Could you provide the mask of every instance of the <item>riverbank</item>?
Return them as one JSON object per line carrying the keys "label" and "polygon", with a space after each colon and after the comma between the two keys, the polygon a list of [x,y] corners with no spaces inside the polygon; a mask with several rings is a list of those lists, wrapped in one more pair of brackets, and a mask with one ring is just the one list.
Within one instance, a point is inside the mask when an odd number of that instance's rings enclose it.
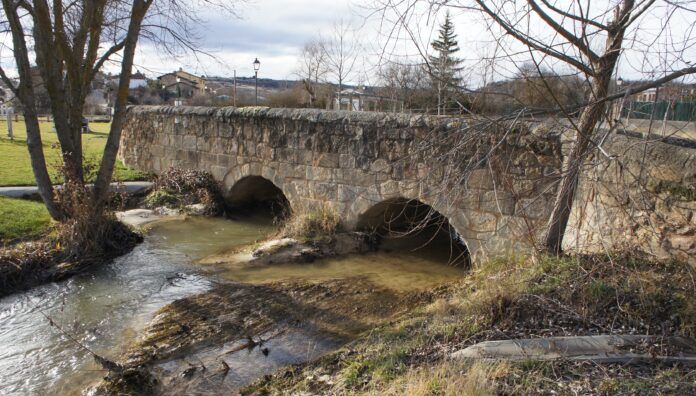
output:
{"label": "riverbank", "polygon": [[[97,394],[170,394],[234,392],[242,385],[291,363],[314,359],[337,348],[361,334],[407,313],[416,307],[432,302],[435,297],[445,293],[447,287],[439,287],[432,290],[401,292],[378,285],[362,275],[322,282],[288,281],[259,284],[225,282],[204,293],[176,301],[158,311],[139,339],[123,359],[125,370],[121,373],[111,372],[99,386]],[[248,367],[240,367],[237,355],[242,356]]]}
{"label": "riverbank", "polygon": [[[108,261],[128,252],[136,245],[142,241],[142,236],[120,221],[111,212],[98,219],[78,217],[63,223],[57,223],[52,221],[42,202],[28,199],[10,198],[2,196],[0,200],[0,297],[46,283],[59,281],[84,271],[97,263]],[[127,200],[134,194],[118,196]]]}
{"label": "riverbank", "polygon": [[[467,277],[429,305],[417,307],[397,320],[367,332],[342,348],[314,362],[293,366],[261,379],[243,390],[242,394],[433,394],[458,394],[621,393],[638,394],[675,393],[690,394],[696,391],[696,373],[693,368],[655,362],[639,364],[597,364],[590,361],[572,362],[561,360],[537,362],[531,360],[520,362],[463,360],[452,357],[454,352],[486,340],[605,334],[650,334],[658,336],[682,336],[692,341],[696,336],[695,270],[692,266],[680,262],[661,263],[625,255],[490,261],[473,269]],[[658,355],[663,346],[660,342],[646,346]]]}
{"label": "riverbank", "polygon": [[[17,243],[5,248],[0,249],[0,297],[31,288],[45,283],[61,281],[85,271],[94,266],[111,260],[130,251],[138,244],[142,242],[143,237],[118,220],[107,217],[94,221],[100,225],[90,228],[94,234],[86,235],[83,226],[76,222],[62,224],[54,229],[49,228],[34,240]],[[85,243],[84,238],[92,239]]]}
{"label": "riverbank", "polygon": [[[672,336],[682,337],[692,344],[696,336],[695,268],[683,262],[662,263],[628,255],[553,258],[543,257],[489,261],[476,267],[460,279],[417,290],[398,290],[364,276],[275,281],[269,280],[260,284],[223,280],[210,291],[174,302],[160,310],[139,340],[124,357],[125,366],[145,376],[134,384],[112,374],[100,389],[105,392],[128,389],[136,394],[138,384],[147,383],[154,394],[167,394],[176,390],[254,394],[479,394],[598,393],[692,393],[696,388],[696,371],[691,367],[652,361],[630,364],[601,364],[590,361],[494,361],[461,359],[454,353],[482,341],[559,336],[618,335],[653,335],[651,343],[638,348],[652,355],[676,355],[696,352],[691,346],[682,351],[666,341]],[[277,348],[292,349],[284,335],[298,333],[317,342],[332,340],[319,354],[296,362],[290,359],[268,370],[268,357]],[[231,381],[227,376],[239,376],[242,369],[231,369],[226,359],[236,353],[246,354],[245,363],[263,370]],[[265,264],[283,273],[288,265]],[[249,385],[244,383],[264,375]]]}

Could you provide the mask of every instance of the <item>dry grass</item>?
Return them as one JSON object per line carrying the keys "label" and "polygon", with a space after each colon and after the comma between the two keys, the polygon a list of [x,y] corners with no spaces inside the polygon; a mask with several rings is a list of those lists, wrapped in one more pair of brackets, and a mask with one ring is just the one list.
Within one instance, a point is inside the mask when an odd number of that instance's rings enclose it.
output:
{"label": "dry grass", "polygon": [[290,217],[286,219],[279,233],[281,237],[300,239],[314,238],[327,236],[330,237],[340,230],[340,217],[334,208],[325,203],[321,203],[314,208],[304,208],[294,211]]}
{"label": "dry grass", "polygon": [[434,366],[420,367],[409,370],[386,388],[377,392],[369,392],[374,394],[397,395],[427,396],[432,395],[454,396],[458,395],[467,396],[478,396],[495,395],[499,393],[498,387],[496,382],[510,373],[511,369],[510,364],[505,362],[495,363],[471,363],[459,361],[444,361]]}
{"label": "dry grass", "polygon": [[[621,391],[635,389],[647,394],[670,389],[683,390],[695,385],[678,380],[679,376],[690,375],[687,370],[655,365],[644,367],[610,365],[514,364],[507,366],[468,365],[448,360],[452,352],[485,340],[600,334],[647,334],[696,338],[696,270],[684,262],[659,262],[627,254],[559,258],[547,256],[493,260],[474,266],[464,280],[447,288],[445,293],[428,305],[414,308],[400,320],[367,333],[345,348],[321,360],[259,382],[249,389],[274,394],[285,392],[331,394],[361,393],[376,394],[482,394],[492,393],[529,394],[571,391],[577,388],[581,393],[597,394],[610,385]],[[321,382],[304,380],[328,375],[330,380]]]}

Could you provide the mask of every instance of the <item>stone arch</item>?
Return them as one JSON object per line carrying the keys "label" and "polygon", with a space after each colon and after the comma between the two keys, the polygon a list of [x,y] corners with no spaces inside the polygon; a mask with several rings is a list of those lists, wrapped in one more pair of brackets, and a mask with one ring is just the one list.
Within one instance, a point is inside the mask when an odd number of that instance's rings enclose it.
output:
{"label": "stone arch", "polygon": [[[383,200],[373,205],[358,216],[356,230],[372,232],[383,238],[415,237],[422,242],[421,248],[431,243],[449,243],[450,251],[450,262],[455,265],[469,266],[471,262],[470,251],[467,243],[448,218],[430,205],[419,200],[400,197]],[[419,248],[416,243],[414,249]]]}
{"label": "stone arch", "polygon": [[228,204],[233,210],[242,210],[267,209],[276,216],[286,216],[290,214],[291,208],[290,202],[281,188],[277,186],[270,180],[262,176],[256,175],[248,175],[240,178],[230,185],[225,197]]}

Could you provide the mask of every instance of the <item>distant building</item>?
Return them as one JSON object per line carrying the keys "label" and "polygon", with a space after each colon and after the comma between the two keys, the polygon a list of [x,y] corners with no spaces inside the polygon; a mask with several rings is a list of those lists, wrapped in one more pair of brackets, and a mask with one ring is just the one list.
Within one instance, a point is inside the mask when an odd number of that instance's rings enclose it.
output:
{"label": "distant building", "polygon": [[[615,101],[612,110],[615,118],[620,117],[639,119],[660,119],[676,121],[692,121],[696,120],[696,84],[667,83],[661,86],[648,89],[632,95],[626,100],[619,100]],[[632,84],[640,84],[640,82],[635,82]]]}
{"label": "distant building", "polygon": [[696,84],[690,84],[670,83],[657,87],[648,89],[644,91],[631,96],[631,100],[639,102],[668,101],[676,102],[687,101],[694,101],[696,98]]}
{"label": "distant building", "polygon": [[138,70],[136,73],[131,76],[131,79],[129,85],[129,89],[136,89],[138,88],[147,86],[147,79],[145,75],[144,75]]}
{"label": "distant building", "polygon": [[181,68],[177,71],[168,73],[158,77],[158,84],[167,91],[175,95],[188,98],[205,93],[206,91],[206,81],[203,75],[200,77],[184,71]]}
{"label": "distant building", "polygon": [[0,83],[0,105],[4,104],[8,104],[10,102],[14,99],[14,95],[11,89],[4,84],[5,83]]}
{"label": "distant building", "polygon": [[[131,75],[131,79],[129,83],[129,89],[132,90],[137,89],[141,87],[146,87],[148,81],[147,77],[138,70],[135,73]],[[114,86],[114,87],[118,87],[120,80],[120,75],[110,75],[108,78],[108,82]],[[98,85],[93,88],[97,89],[102,87]],[[105,77],[105,81],[107,81],[107,77]]]}
{"label": "distant building", "polygon": [[370,93],[363,89],[347,88],[334,95],[333,106],[334,109],[353,111],[402,111],[402,102],[398,100],[385,97]]}

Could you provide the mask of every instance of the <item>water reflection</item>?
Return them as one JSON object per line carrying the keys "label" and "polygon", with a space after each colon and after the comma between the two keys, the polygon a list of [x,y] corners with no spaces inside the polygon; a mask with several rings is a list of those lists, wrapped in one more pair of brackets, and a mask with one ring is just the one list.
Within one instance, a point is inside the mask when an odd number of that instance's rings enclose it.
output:
{"label": "water reflection", "polygon": [[49,316],[84,345],[98,353],[112,357],[123,351],[156,310],[173,300],[207,290],[210,285],[209,280],[198,273],[191,260],[213,253],[231,245],[252,243],[273,228],[268,222],[247,221],[233,222],[217,219],[190,219],[183,221],[168,221],[155,225],[145,241],[130,253],[94,271],[63,282],[44,285],[23,293],[8,296],[0,301],[0,394],[75,394],[103,375],[93,363],[90,355],[50,325],[44,314]]}

